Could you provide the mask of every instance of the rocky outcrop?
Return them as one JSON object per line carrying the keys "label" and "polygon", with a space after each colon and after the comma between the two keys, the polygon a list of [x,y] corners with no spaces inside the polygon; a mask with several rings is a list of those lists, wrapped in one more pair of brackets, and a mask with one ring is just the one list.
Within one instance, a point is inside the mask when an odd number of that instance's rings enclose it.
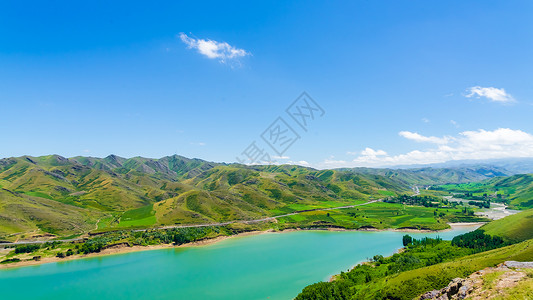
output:
{"label": "rocky outcrop", "polygon": [[[515,287],[520,282],[528,278],[527,274],[522,269],[533,269],[533,262],[525,262],[507,261],[495,267],[475,272],[467,278],[455,278],[444,289],[430,291],[420,296],[418,299],[423,300],[441,300],[464,299],[490,299],[494,294],[501,295],[505,295],[505,290]],[[484,284],[484,275],[495,272],[499,272],[503,273],[493,282],[493,288],[488,290]]]}
{"label": "rocky outcrop", "polygon": [[474,288],[474,282],[469,279],[455,278],[450,282],[448,286],[440,290],[434,290],[426,293],[422,295],[419,299],[423,300],[430,299],[442,300],[455,299],[465,299],[468,295]]}

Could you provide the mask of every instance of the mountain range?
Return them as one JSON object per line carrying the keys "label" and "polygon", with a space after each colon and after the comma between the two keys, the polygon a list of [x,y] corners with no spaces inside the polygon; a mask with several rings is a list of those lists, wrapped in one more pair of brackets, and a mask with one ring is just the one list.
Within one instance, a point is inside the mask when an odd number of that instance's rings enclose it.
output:
{"label": "mountain range", "polygon": [[0,236],[27,233],[66,236],[97,230],[159,226],[178,224],[195,224],[254,219],[307,209],[345,205],[358,200],[376,199],[385,196],[410,192],[413,185],[425,185],[479,181],[496,177],[512,175],[512,171],[496,166],[462,166],[450,168],[376,169],[365,168],[320,170],[294,165],[248,165],[217,163],[175,155],[156,159],[137,157],[127,159],[112,154],[104,158],[80,157],[67,158],[57,155],[35,157],[27,156],[0,159]]}

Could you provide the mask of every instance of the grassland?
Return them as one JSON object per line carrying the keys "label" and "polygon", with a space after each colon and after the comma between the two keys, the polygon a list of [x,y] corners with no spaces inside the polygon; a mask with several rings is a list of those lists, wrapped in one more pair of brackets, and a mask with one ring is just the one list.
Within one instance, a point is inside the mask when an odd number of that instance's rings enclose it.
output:
{"label": "grassland", "polygon": [[496,236],[500,236],[509,242],[518,242],[530,239],[533,239],[533,209],[529,209],[531,210],[524,211],[484,225],[481,229],[482,229],[488,234]]}

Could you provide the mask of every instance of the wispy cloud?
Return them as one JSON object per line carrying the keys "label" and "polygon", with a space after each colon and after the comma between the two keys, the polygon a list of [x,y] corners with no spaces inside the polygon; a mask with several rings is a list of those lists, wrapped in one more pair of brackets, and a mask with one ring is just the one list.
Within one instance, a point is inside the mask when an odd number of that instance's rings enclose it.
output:
{"label": "wispy cloud", "polygon": [[412,140],[418,142],[424,142],[438,144],[445,144],[449,141],[449,137],[437,138],[439,137],[429,136],[429,137],[421,135],[417,133],[406,131],[402,131],[398,133],[400,134],[399,135],[407,139]]}
{"label": "wispy cloud", "polygon": [[291,158],[288,156],[272,156],[272,159],[280,159],[287,160]]}
{"label": "wispy cloud", "polygon": [[482,129],[474,131],[464,131],[455,136],[432,137],[406,131],[401,132],[400,135],[410,140],[418,142],[427,142],[434,145],[427,149],[414,150],[406,153],[395,155],[390,155],[383,150],[375,150],[371,148],[367,148],[360,152],[356,158],[351,161],[347,161],[326,159],[319,165],[320,168],[341,167],[352,167],[361,166],[374,167],[402,165],[438,163],[455,160],[482,159],[510,158],[517,157],[533,157],[533,135],[521,130],[515,130],[507,128],[501,128],[491,131]]}
{"label": "wispy cloud", "polygon": [[458,128],[461,126],[454,120],[450,120],[450,122],[454,127]]}
{"label": "wispy cloud", "polygon": [[251,55],[251,53],[242,49],[237,48],[232,46],[225,42],[220,42],[208,39],[197,39],[190,37],[184,33],[180,33],[179,36],[182,42],[186,44],[189,49],[195,49],[201,54],[210,59],[218,59],[222,63],[237,62],[241,58],[246,56]]}
{"label": "wispy cloud", "polygon": [[207,144],[204,142],[190,142],[191,145],[200,146],[204,146]]}
{"label": "wispy cloud", "polygon": [[515,102],[515,99],[502,88],[501,89],[493,87],[487,87],[475,86],[467,89],[466,92],[465,97],[470,98],[479,98],[483,97],[493,102],[504,103],[510,103]]}

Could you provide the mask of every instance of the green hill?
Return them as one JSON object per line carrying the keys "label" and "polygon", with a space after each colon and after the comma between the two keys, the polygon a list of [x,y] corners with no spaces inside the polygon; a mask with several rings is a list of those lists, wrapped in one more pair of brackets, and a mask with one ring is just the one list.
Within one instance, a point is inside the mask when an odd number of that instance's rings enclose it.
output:
{"label": "green hill", "polygon": [[[66,158],[56,155],[38,157],[25,156],[0,160],[0,218],[0,235],[29,232],[58,234],[63,236],[96,229],[107,230],[112,228],[145,227],[164,225],[210,223],[224,221],[254,219],[308,209],[339,206],[410,191],[410,186],[383,176],[331,170],[320,171],[298,166],[254,166],[218,164],[197,159],[189,159],[177,155],[156,159],[138,157],[127,159],[112,155],[105,158],[83,157]],[[35,206],[44,208],[35,212]]]}
{"label": "green hill", "polygon": [[531,210],[524,211],[517,214],[511,215],[501,219],[486,224],[480,228],[484,230],[486,234],[494,236],[499,236],[503,238],[507,241],[514,243],[519,242],[530,239],[533,239],[533,209],[529,209]]}
{"label": "green hill", "polygon": [[496,177],[478,182],[462,184],[450,184],[434,187],[434,189],[457,193],[463,193],[468,192],[475,196],[487,195],[492,196],[497,194],[499,200],[506,200],[510,208],[519,209],[524,209],[533,208],[533,174],[520,174],[506,177]]}
{"label": "green hill", "polygon": [[533,174],[522,174],[506,177],[500,177],[487,181],[487,185],[491,186],[495,190],[503,191],[502,192],[510,201],[511,206],[521,209],[528,208],[533,208]]}

